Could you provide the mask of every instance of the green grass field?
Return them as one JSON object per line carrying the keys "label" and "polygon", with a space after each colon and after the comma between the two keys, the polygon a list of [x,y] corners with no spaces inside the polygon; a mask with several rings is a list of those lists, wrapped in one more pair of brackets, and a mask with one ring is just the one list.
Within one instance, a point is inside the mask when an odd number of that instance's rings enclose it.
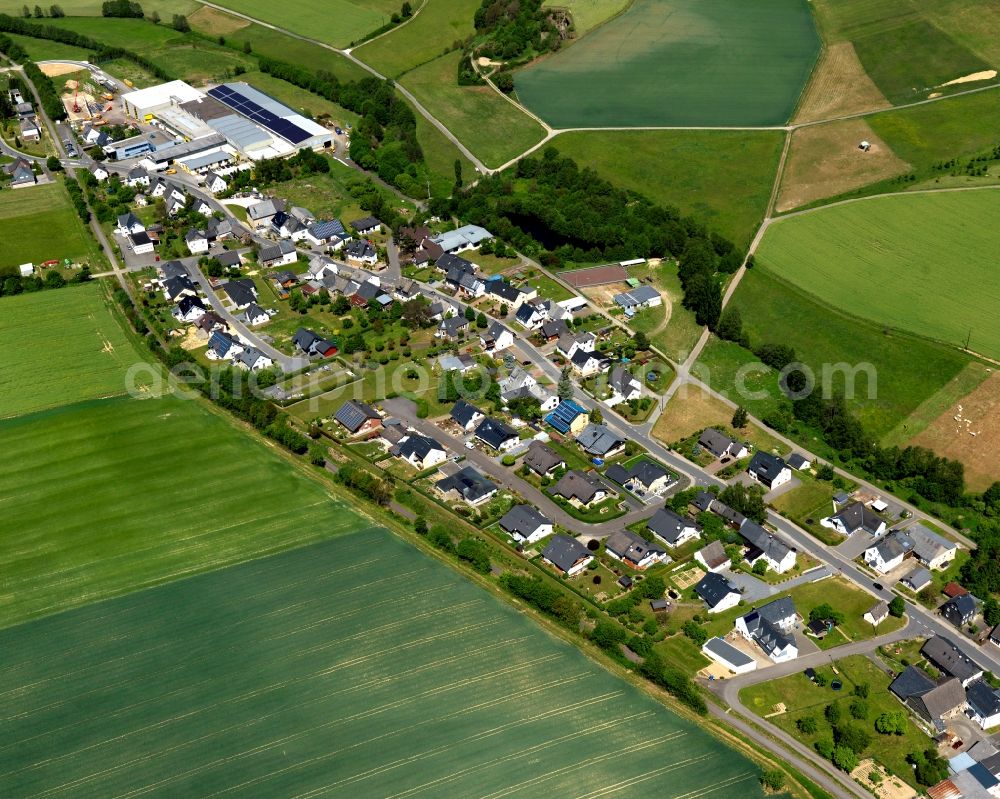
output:
{"label": "green grass field", "polygon": [[577,37],[581,36],[617,14],[625,10],[630,4],[631,0],[545,0],[542,6],[569,10],[572,18]]}
{"label": "green grass field", "polygon": [[1000,304],[1000,283],[997,279],[993,256],[1000,251],[1000,232],[994,223],[1000,213],[1000,190],[984,190],[900,195],[844,204],[780,221],[768,228],[757,254],[758,264],[818,298],[822,302],[873,322],[940,340],[954,346],[964,346],[968,337],[970,349],[1000,359],[1000,329],[995,322],[995,313]]}
{"label": "green grass field", "polygon": [[581,164],[593,169],[616,186],[636,191],[663,205],[676,207],[743,247],[750,241],[765,214],[782,146],[783,134],[775,131],[594,131],[561,134],[551,142],[555,147]]}
{"label": "green grass field", "polygon": [[[199,8],[199,4],[193,0],[145,0],[141,5],[145,14],[150,14],[155,11],[168,20],[175,14],[190,14]],[[100,17],[102,12],[102,0],[65,0],[58,3],[64,13],[70,16],[89,16]],[[20,17],[24,3],[11,0],[0,0],[0,12]],[[45,13],[49,12],[50,4],[42,4]],[[33,9],[35,4],[30,4],[29,8]]]}
{"label": "green grass field", "polygon": [[406,74],[400,82],[477,156],[490,167],[497,167],[539,142],[545,133],[540,125],[489,87],[463,87],[456,84],[457,65],[462,53],[455,51],[417,68]]}
{"label": "green grass field", "polygon": [[401,4],[395,0],[296,0],[293,13],[288,13],[290,9],[261,0],[228,0],[218,4],[243,14],[311,38],[341,47],[345,47],[389,22],[390,15],[398,10]]}
{"label": "green grass field", "polygon": [[[963,369],[970,359],[953,349],[905,334],[885,331],[878,325],[833,309],[761,268],[755,268],[746,274],[732,299],[733,307],[738,308],[753,346],[776,342],[793,346],[800,361],[809,365],[822,383],[823,364],[873,364],[877,375],[875,397],[870,399],[865,372],[859,371],[855,380],[855,398],[848,403],[857,412],[871,434],[879,437],[889,432]],[[741,402],[758,417],[774,408],[779,393],[775,371],[767,367],[749,374],[744,381],[749,392],[763,391],[763,398],[757,398],[736,389],[737,372],[745,364],[758,362],[755,355],[732,343],[712,338],[699,360],[699,368],[707,369],[703,379],[735,402]],[[832,389],[843,394],[847,383],[844,372],[830,371]]]}
{"label": "green grass field", "polygon": [[141,359],[110,312],[101,288],[95,283],[11,297],[0,298],[0,351],[4,352],[4,364],[0,374],[0,417],[19,415],[70,402],[122,394],[126,392],[125,371]]}
{"label": "green grass field", "polygon": [[673,0],[667,8],[654,0],[638,0],[629,9],[576,44],[518,73],[515,79],[519,100],[554,127],[709,125],[775,125],[784,123],[791,115],[821,48],[808,4],[802,0],[763,0],[752,5],[733,0]]}
{"label": "green grass field", "polygon": [[[352,54],[388,77],[395,78],[416,67],[434,60],[450,49],[455,42],[474,34],[474,14],[480,4],[479,0],[427,0],[424,4],[415,3],[414,8],[420,10],[411,21],[369,43],[358,47]],[[457,78],[457,67],[451,71],[449,85],[455,85]]]}
{"label": "green grass field", "polygon": [[94,56],[91,51],[81,48],[48,40],[38,39],[16,34],[5,34],[26,50],[32,60],[37,61],[62,59],[75,60],[89,60]]}
{"label": "green grass field", "polygon": [[0,193],[0,266],[14,266],[30,262],[36,264],[55,259],[66,259],[98,265],[103,262],[97,245],[83,225],[69,201],[69,198],[61,182],[36,186]]}
{"label": "green grass field", "polygon": [[[438,562],[378,529],[366,531],[84,608],[2,632],[3,682],[10,694],[2,723],[2,778],[10,795],[103,796],[145,792],[173,795],[501,797],[641,795],[667,797],[728,796],[762,797],[757,767],[697,727],[592,663],[574,647],[545,634],[530,620]],[[345,521],[357,529],[359,520],[347,514]]]}

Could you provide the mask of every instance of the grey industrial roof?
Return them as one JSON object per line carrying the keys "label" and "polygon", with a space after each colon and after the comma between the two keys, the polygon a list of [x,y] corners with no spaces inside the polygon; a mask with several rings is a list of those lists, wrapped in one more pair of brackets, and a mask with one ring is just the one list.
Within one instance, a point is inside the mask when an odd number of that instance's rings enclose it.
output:
{"label": "grey industrial roof", "polygon": [[241,149],[250,149],[257,145],[264,145],[274,141],[271,133],[237,114],[233,113],[228,115],[208,120],[205,123]]}
{"label": "grey industrial roof", "polygon": [[745,666],[754,663],[753,658],[731,645],[723,639],[715,636],[705,643],[703,649],[713,653],[723,660],[732,665],[737,666]]}

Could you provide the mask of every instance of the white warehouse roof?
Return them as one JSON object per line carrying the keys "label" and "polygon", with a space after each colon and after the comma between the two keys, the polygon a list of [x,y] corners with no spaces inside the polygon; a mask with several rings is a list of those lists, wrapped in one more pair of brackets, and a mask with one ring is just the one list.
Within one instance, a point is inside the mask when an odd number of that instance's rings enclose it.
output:
{"label": "white warehouse roof", "polygon": [[122,95],[122,100],[137,110],[142,110],[170,104],[176,98],[176,103],[182,103],[198,100],[204,97],[203,93],[181,80],[176,80],[143,89],[134,91]]}

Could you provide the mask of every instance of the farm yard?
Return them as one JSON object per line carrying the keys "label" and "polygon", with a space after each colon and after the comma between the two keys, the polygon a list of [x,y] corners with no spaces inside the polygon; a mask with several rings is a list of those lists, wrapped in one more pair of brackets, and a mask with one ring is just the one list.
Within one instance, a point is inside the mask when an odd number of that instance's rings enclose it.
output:
{"label": "farm yard", "polygon": [[1000,216],[1000,190],[985,190],[899,195],[845,204],[778,221],[768,229],[756,257],[759,265],[834,307],[879,324],[933,338],[963,348],[968,340],[970,350],[1000,359],[1000,329],[995,323],[996,310],[1000,305],[1000,285],[996,278],[994,255],[1000,251],[1000,234],[994,221]]}
{"label": "farm yard", "polygon": [[[0,418],[31,413],[57,405],[126,393],[125,372],[141,359],[111,313],[101,287],[93,283],[50,291],[0,298],[0,349],[4,354],[3,367],[0,371]],[[39,353],[45,353],[45,364],[39,363]]]}
{"label": "farm yard", "polygon": [[520,101],[555,128],[580,128],[610,126],[631,127],[666,125],[781,125],[791,116],[821,47],[808,4],[802,0],[768,0],[750,5],[733,0],[676,0],[669,5],[669,14],[657,0],[638,0],[629,9],[572,46],[517,73],[514,79]]}
{"label": "farm yard", "polygon": [[569,795],[598,796],[635,786],[645,795],[687,797],[728,790],[762,798],[757,767],[697,727],[592,663],[578,649],[545,634],[530,620],[442,565],[381,530],[369,529],[329,541],[82,608],[0,633],[5,660],[1,675],[13,698],[0,728],[6,746],[2,779],[12,793],[57,796],[104,795],[143,790],[175,795],[221,791],[257,795],[389,796],[402,794],[440,797]]}
{"label": "farm yard", "polygon": [[[0,196],[0,266],[17,266],[23,263],[39,264],[48,260],[62,260],[68,258],[76,262],[84,262],[99,266],[103,263],[103,257],[77,215],[61,182],[20,189],[16,191],[4,191]],[[44,236],[24,235],[25,230],[46,231]]]}

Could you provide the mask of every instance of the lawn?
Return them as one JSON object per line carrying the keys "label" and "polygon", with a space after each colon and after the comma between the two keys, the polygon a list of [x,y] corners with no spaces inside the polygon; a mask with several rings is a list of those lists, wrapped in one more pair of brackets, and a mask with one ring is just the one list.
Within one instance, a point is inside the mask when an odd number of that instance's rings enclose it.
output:
{"label": "lawn", "polygon": [[288,9],[263,0],[227,0],[219,4],[251,17],[289,30],[295,33],[340,47],[346,47],[387,23],[391,14],[399,10],[400,3],[390,0],[297,0],[293,13],[288,13]]}
{"label": "lawn", "polygon": [[[713,427],[742,441],[748,441],[758,450],[784,452],[787,448],[765,430],[748,423],[746,427],[737,431],[731,428],[734,409],[721,400],[694,386],[684,385],[671,398],[657,420],[653,430],[654,437],[670,445],[686,440],[708,427]],[[679,450],[685,457],[691,457],[689,452]]]}
{"label": "lawn", "polygon": [[981,190],[930,194],[903,194],[831,207],[777,222],[769,228],[756,255],[758,264],[833,307],[886,326],[934,338],[956,347],[968,347],[993,358],[1000,358],[1000,328],[995,323],[995,313],[1000,304],[1000,287],[992,257],[1000,250],[1000,231],[994,223],[1000,214],[1000,191]]}
{"label": "lawn", "polygon": [[769,0],[748,4],[733,0],[674,0],[666,14],[663,4],[649,0],[637,0],[628,10],[572,46],[539,61],[516,75],[515,82],[520,101],[554,127],[764,125],[782,125],[791,115],[821,48],[808,3],[803,0]]}
{"label": "lawn", "polygon": [[343,218],[344,224],[367,215],[349,192],[348,183],[365,181],[365,175],[335,160],[330,159],[330,173],[316,173],[303,178],[273,185],[270,189],[275,196],[287,199],[290,203],[306,207],[319,218]]}
{"label": "lawn", "polygon": [[[434,60],[450,49],[456,41],[462,40],[474,33],[474,15],[480,4],[477,0],[426,0],[422,3],[415,3],[413,8],[419,12],[407,23],[381,37],[354,50],[353,54],[388,77],[397,78],[413,68]],[[457,69],[453,68],[449,76],[449,86],[454,86],[457,79]]]}
{"label": "lawn", "polygon": [[[0,633],[5,659],[3,678],[12,695],[0,731],[11,744],[4,756],[4,780],[10,795],[108,796],[135,791],[180,796],[213,793],[344,797],[418,795],[451,798],[492,795],[612,795],[624,786],[638,786],[644,795],[699,796],[716,790],[761,799],[758,767],[698,726],[671,713],[652,698],[594,664],[575,647],[541,631],[533,621],[438,562],[379,529],[362,530],[358,517],[344,513],[340,529],[355,528],[355,534],[69,612]],[[388,575],[379,563],[404,564]]]}
{"label": "lawn", "polygon": [[571,16],[577,39],[578,38],[628,8],[632,0],[545,0],[542,6],[568,10]]}
{"label": "lawn", "polygon": [[[144,13],[148,15],[156,11],[164,18],[169,20],[173,14],[190,14],[201,6],[193,0],[145,0],[141,5]],[[101,17],[102,0],[64,0],[58,4],[66,15],[73,16],[88,16]],[[24,4],[10,0],[0,0],[0,13],[6,13],[15,16],[20,16]],[[48,13],[49,4],[41,7]]]}
{"label": "lawn", "polygon": [[902,627],[905,623],[905,619],[889,617],[876,628],[862,618],[863,614],[876,603],[876,598],[846,580],[839,577],[832,577],[801,585],[788,592],[795,602],[798,613],[808,620],[810,610],[826,602],[836,610],[844,614],[845,622],[837,627],[849,641],[859,641],[886,634]]}
{"label": "lawn", "polygon": [[[872,737],[870,745],[863,755],[872,757],[908,783],[915,785],[912,768],[906,761],[907,754],[933,746],[933,741],[908,720],[904,736],[881,735],[874,731],[874,718],[885,712],[906,712],[904,708],[887,689],[892,679],[867,658],[859,655],[836,661],[834,667],[826,666],[816,669],[828,682],[827,686],[816,685],[801,673],[759,684],[742,690],[739,697],[747,707],[762,716],[772,713],[775,705],[780,702],[786,706],[788,712],[770,717],[769,721],[812,748],[816,741],[833,737],[824,715],[826,706],[832,704],[840,706],[842,717],[853,720],[849,712],[855,686],[867,683],[869,687],[866,718],[856,723],[865,727]],[[804,734],[797,728],[797,721],[806,716],[814,717],[818,724],[817,734]],[[836,693],[829,686],[829,680],[840,679],[844,688]]]}
{"label": "lawn", "polygon": [[541,140],[544,131],[540,125],[489,87],[456,85],[457,64],[462,54],[456,50],[409,72],[399,81],[472,152],[488,166],[497,167],[517,156]]}
{"label": "lawn", "polygon": [[591,168],[614,185],[637,192],[662,205],[676,207],[744,248],[750,241],[765,214],[782,146],[783,133],[775,131],[586,131],[560,134],[551,142],[562,153]]}
{"label": "lawn", "polygon": [[829,546],[835,546],[843,542],[846,538],[833,530],[820,525],[819,520],[833,514],[833,495],[837,489],[830,482],[820,481],[797,473],[797,477],[802,481],[801,485],[776,497],[771,503],[778,512],[792,520]]}
{"label": "lawn", "polygon": [[4,352],[4,365],[0,373],[0,417],[26,414],[65,403],[123,394],[126,390],[125,371],[141,360],[113,316],[101,287],[92,283],[12,297],[0,298],[0,351]]}
{"label": "lawn", "polygon": [[431,192],[436,196],[449,196],[455,183],[454,163],[457,159],[461,164],[463,180],[466,184],[476,179],[477,175],[471,161],[435,126],[422,115],[415,111],[417,141],[422,150],[429,174]]}
{"label": "lawn", "polygon": [[5,34],[24,49],[32,60],[37,61],[64,59],[76,61],[84,60],[88,61],[93,58],[93,52],[86,49],[53,41],[14,34]]}
{"label": "lawn", "polygon": [[57,178],[58,182],[0,193],[0,266],[17,266],[24,263],[38,264],[50,260],[62,260],[68,258],[78,263],[87,263],[98,267],[104,261],[95,241],[84,227],[70,202],[61,180]]}
{"label": "lawn", "polygon": [[[834,367],[845,363],[857,371],[854,377],[854,397],[847,400],[871,434],[880,437],[890,431],[963,369],[969,359],[954,349],[890,330],[828,307],[758,266],[746,274],[733,297],[733,306],[739,310],[753,346],[776,341],[793,347],[799,360],[811,367],[821,388],[825,371],[831,391],[848,393],[851,373]],[[734,400],[742,403],[758,417],[773,407],[779,395],[775,371],[762,365],[745,377],[747,392],[737,389],[736,377],[740,366],[758,361],[753,354],[737,345],[712,338],[698,362],[709,371],[701,378]],[[875,379],[869,386],[865,364],[873,366]]]}

